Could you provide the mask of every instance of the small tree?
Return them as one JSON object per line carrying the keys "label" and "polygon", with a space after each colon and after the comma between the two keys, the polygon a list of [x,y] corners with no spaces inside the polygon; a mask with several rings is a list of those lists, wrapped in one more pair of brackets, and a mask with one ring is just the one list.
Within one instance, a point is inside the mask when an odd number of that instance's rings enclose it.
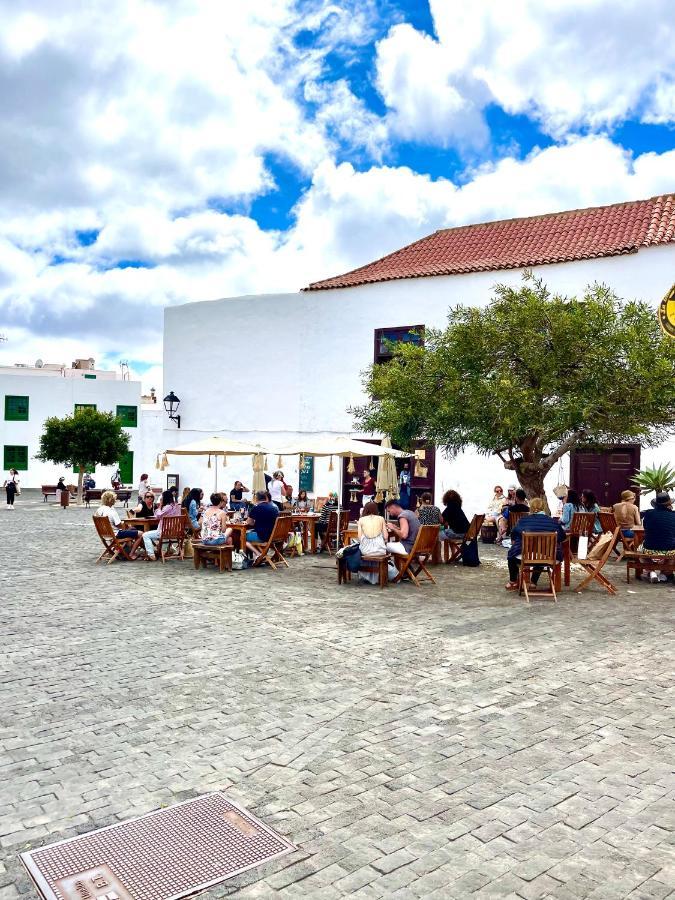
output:
{"label": "small tree", "polygon": [[128,449],[129,437],[123,430],[120,420],[111,412],[100,412],[91,408],[85,408],[63,418],[51,417],[46,420],[40,440],[40,452],[35,455],[37,459],[71,467],[78,467],[78,503],[82,502],[83,475],[87,466],[99,464],[106,465],[115,465]]}
{"label": "small tree", "polygon": [[392,361],[369,368],[363,384],[374,399],[368,405],[352,410],[361,429],[386,433],[400,446],[410,446],[415,438],[434,443],[451,455],[472,445],[481,454],[494,454],[514,473],[529,497],[544,496],[544,477],[563,455],[582,442],[612,443],[638,441],[648,445],[660,443],[675,426],[675,341],[661,334],[653,308],[643,302],[621,302],[608,288],[594,284],[581,299],[551,296],[543,283],[527,272],[522,288],[496,286],[496,298],[485,308],[455,307],[450,310],[447,329],[426,331],[424,347],[405,342],[394,346]]}

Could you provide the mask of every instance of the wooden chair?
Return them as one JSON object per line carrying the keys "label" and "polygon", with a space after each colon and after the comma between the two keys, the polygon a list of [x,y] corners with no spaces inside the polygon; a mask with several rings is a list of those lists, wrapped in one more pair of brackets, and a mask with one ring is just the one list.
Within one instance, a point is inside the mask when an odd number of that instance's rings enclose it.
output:
{"label": "wooden chair", "polygon": [[572,558],[571,562],[575,563],[584,569],[586,576],[575,589],[578,594],[595,579],[600,585],[605,588],[610,595],[614,595],[618,592],[616,588],[608,578],[602,574],[602,570],[620,538],[620,527],[615,527],[612,533],[612,538],[607,544],[603,551],[598,556],[593,556],[592,553],[584,559]]}
{"label": "wooden chair", "polygon": [[484,513],[478,515],[474,515],[468,529],[462,538],[447,538],[443,540],[444,560],[447,563],[461,563],[464,545],[477,542],[485,517]]}
{"label": "wooden chair", "polygon": [[[336,552],[340,545],[340,536],[348,529],[350,517],[350,511],[342,509],[340,512],[339,524],[338,521],[338,515],[337,511],[331,511],[329,515],[329,519],[326,532],[323,537],[323,546],[328,549],[329,555],[333,555],[334,549]],[[333,540],[335,543],[335,549],[331,547]]]}
{"label": "wooden chair", "polygon": [[[557,601],[555,582],[557,577],[559,581],[560,564],[556,558],[557,548],[557,534],[553,532],[522,532],[521,568],[519,575],[519,595],[524,592],[526,600],[530,602],[530,596],[552,597],[553,601]],[[549,578],[549,591],[529,590],[529,584],[531,575],[535,567],[544,570]]]}
{"label": "wooden chair", "polygon": [[129,550],[136,540],[134,537],[128,537],[118,538],[113,528],[112,524],[107,516],[93,516],[93,521],[98,535],[105,548],[95,563],[98,564],[102,559],[108,558],[108,565],[120,556],[128,560],[132,559]]}
{"label": "wooden chair", "polygon": [[584,536],[588,538],[588,546],[590,550],[599,536],[595,535],[594,528],[595,526],[596,514],[591,512],[574,512],[568,532],[572,549],[577,550],[579,537]]}
{"label": "wooden chair", "polygon": [[508,527],[507,534],[511,534],[513,530],[522,517],[530,515],[530,511],[511,511],[510,509],[508,519]]}
{"label": "wooden chair", "polygon": [[197,538],[201,537],[201,527],[194,528],[191,523],[189,518],[188,511],[184,508],[181,509],[181,518],[183,519],[184,527],[186,537],[192,537]]}
{"label": "wooden chair", "polygon": [[161,534],[158,540],[157,547],[157,552],[163,564],[169,558],[184,560],[184,554],[185,528],[184,518],[181,514],[176,516],[166,516],[161,519]]}
{"label": "wooden chair", "polygon": [[[372,571],[377,570],[378,574],[378,583],[381,589],[387,587],[388,583],[388,567],[390,556],[391,555],[387,554],[383,556],[362,556],[360,568]],[[338,584],[350,582],[352,573],[347,567],[345,557],[337,558]]]}
{"label": "wooden chair", "polygon": [[282,552],[284,546],[292,529],[292,516],[280,516],[276,518],[270,538],[265,542],[249,542],[258,550],[260,555],[254,560],[253,567],[260,567],[267,564],[276,572],[278,564],[290,567]]}
{"label": "wooden chair", "polygon": [[438,541],[440,526],[436,525],[422,525],[419,529],[411,551],[405,556],[398,554],[391,554],[399,573],[394,580],[397,583],[408,577],[418,588],[421,586],[418,577],[423,572],[432,583],[436,584],[435,580],[426,567],[433,555],[435,545]]}
{"label": "wooden chair", "polygon": [[[601,525],[603,533],[613,533],[617,527],[616,519],[613,511],[603,511],[601,510],[598,515]],[[622,539],[620,535],[618,539],[614,544],[613,551],[617,558],[616,561],[620,561],[622,555],[617,546]]]}
{"label": "wooden chair", "polygon": [[206,568],[209,561],[216,565],[221,573],[225,571],[232,571],[232,560],[233,546],[224,544],[218,545],[208,545],[195,541],[193,544],[193,560],[195,569],[202,567]]}

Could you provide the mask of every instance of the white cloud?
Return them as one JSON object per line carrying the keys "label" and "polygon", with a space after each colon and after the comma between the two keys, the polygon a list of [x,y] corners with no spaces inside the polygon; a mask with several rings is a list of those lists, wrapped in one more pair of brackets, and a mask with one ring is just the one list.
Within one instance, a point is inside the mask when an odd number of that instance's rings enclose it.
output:
{"label": "white cloud", "polygon": [[604,128],[635,114],[644,116],[645,121],[673,121],[672,87],[662,82],[675,66],[675,14],[671,0],[566,0],[514,0],[508,3],[479,0],[470,3],[430,0],[437,40],[404,25],[395,26],[378,46],[378,84],[391,113],[392,128],[403,137],[415,136],[435,142],[453,136],[481,137],[475,121],[487,102],[498,102],[508,113],[528,115],[539,120],[546,131],[558,137],[581,126]]}

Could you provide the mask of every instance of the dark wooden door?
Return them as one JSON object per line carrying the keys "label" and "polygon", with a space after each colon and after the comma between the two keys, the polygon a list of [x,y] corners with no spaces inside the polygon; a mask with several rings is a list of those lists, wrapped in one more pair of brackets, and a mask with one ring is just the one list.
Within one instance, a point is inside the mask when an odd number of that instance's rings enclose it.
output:
{"label": "dark wooden door", "polygon": [[617,445],[609,447],[585,448],[572,451],[571,458],[571,487],[577,491],[589,489],[594,492],[601,506],[610,506],[619,501],[621,492],[632,488],[631,479],[639,468],[640,462],[640,445]]}

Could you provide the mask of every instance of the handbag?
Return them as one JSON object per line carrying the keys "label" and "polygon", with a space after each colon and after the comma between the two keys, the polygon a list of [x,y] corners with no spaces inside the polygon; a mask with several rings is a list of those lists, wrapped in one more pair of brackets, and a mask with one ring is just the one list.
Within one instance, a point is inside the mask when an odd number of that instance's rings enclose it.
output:
{"label": "handbag", "polygon": [[559,464],[558,475],[558,483],[553,489],[553,493],[558,499],[562,500],[566,496],[568,491],[568,487],[563,481],[563,470],[562,459]]}
{"label": "handbag", "polygon": [[183,547],[183,552],[184,558],[194,558],[194,552],[192,538],[188,536],[185,539]]}
{"label": "handbag", "polygon": [[360,569],[362,558],[362,554],[358,544],[354,544],[349,546],[343,555],[346,567],[350,572],[355,573]]}
{"label": "handbag", "polygon": [[461,557],[463,565],[469,567],[476,567],[480,565],[477,540],[464,541],[461,546]]}
{"label": "handbag", "polygon": [[241,570],[247,567],[245,564],[247,560],[246,556],[241,552],[237,550],[233,550],[232,557],[232,570]]}

